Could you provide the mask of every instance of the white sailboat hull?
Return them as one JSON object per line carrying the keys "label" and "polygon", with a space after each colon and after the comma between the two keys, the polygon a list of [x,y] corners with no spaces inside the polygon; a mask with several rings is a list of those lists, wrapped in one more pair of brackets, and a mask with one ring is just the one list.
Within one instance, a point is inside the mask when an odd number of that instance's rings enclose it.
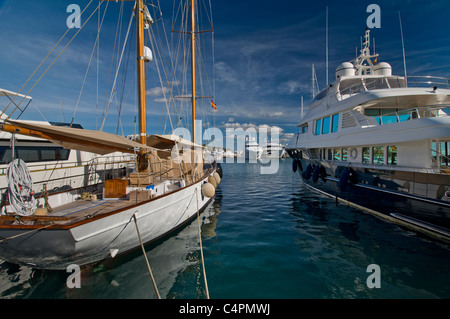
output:
{"label": "white sailboat hull", "polygon": [[175,230],[197,215],[197,210],[202,211],[212,199],[202,196],[201,187],[207,178],[192,185],[137,205],[129,205],[122,210],[105,217],[82,223],[66,229],[43,229],[30,232],[30,229],[0,229],[0,237],[5,238],[21,235],[15,238],[9,239],[0,243],[0,255],[2,259],[13,263],[29,265],[39,269],[46,269],[65,270],[69,265],[74,264],[80,266],[92,264],[111,257],[111,251],[120,254],[138,248],[140,244],[135,222],[133,216],[135,215],[141,238],[144,243],[149,243]]}

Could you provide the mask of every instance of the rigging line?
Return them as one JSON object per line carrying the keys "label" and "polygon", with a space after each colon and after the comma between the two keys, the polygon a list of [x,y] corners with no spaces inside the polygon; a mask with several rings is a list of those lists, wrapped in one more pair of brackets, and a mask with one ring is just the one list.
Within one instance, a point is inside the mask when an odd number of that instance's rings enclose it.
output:
{"label": "rigging line", "polygon": [[[107,100],[109,84],[111,79],[111,75],[113,68],[114,57],[116,52],[116,49],[118,45],[119,24],[119,22],[117,22],[116,27],[115,40],[114,38],[113,51],[111,56],[110,69],[109,67],[108,79],[105,92],[105,99],[103,109],[102,117],[104,116],[106,107],[107,105]],[[120,21],[123,10],[122,9],[124,5],[124,2],[121,2],[121,4],[118,16],[118,21]]]}
{"label": "rigging line", "polygon": [[[170,114],[166,92],[164,89],[161,73],[161,72],[158,61],[160,61],[159,60],[156,55],[154,59],[156,67],[160,83],[162,87],[162,92],[164,99],[164,104],[165,104],[171,127],[171,128],[173,132],[173,123]],[[162,53],[155,44],[156,40],[155,34],[154,33],[152,28],[152,30],[148,29],[148,37],[149,35],[151,45],[154,51],[156,51],[156,50],[161,53],[157,56],[159,56],[161,61],[164,73],[165,74],[167,80],[167,74],[165,66],[164,59]],[[172,94],[170,93],[171,94],[171,98],[173,98]],[[160,46],[162,47],[161,43],[160,41]]]}
{"label": "rigging line", "polygon": [[[161,73],[159,66],[159,57],[161,57],[162,62],[163,60],[163,54],[161,51],[162,45],[156,45],[157,40],[154,31],[154,27],[155,25],[158,30],[158,24],[153,24],[152,27],[147,29],[147,35],[149,39],[151,48],[154,56],[154,63],[156,67],[157,72],[161,89],[161,94],[163,95],[163,99],[167,109],[167,100],[166,96],[165,87],[162,80]],[[161,115],[159,122],[159,127],[157,131],[161,133],[161,128],[164,121]],[[167,118],[166,114],[163,118]],[[158,35],[159,37],[159,32]]]}
{"label": "rigging line", "polygon": [[116,103],[118,110],[119,113],[118,120],[115,133],[117,136],[119,127],[120,126],[122,133],[122,137],[123,135],[123,130],[122,121],[120,119],[121,101],[120,103],[117,99],[117,95],[114,95],[114,99]]}
{"label": "rigging line", "polygon": [[[96,130],[98,126],[98,115],[99,95],[99,54],[100,42],[98,38],[98,40],[96,62],[96,88]],[[100,18],[101,14],[99,9],[98,14],[98,18],[97,27],[98,33],[97,37],[99,38],[100,28]],[[105,10],[106,12],[106,8],[105,6]],[[109,1],[107,4],[108,5]]]}
{"label": "rigging line", "polygon": [[[88,65],[81,88],[77,102],[74,111],[70,125],[71,128],[74,121],[74,120],[78,107],[87,77],[91,64],[93,56],[99,40],[100,31],[106,14],[106,9],[109,3],[107,3],[105,7],[105,9],[101,23],[98,30],[96,39],[93,47]],[[98,71],[97,73],[97,87],[98,85]],[[100,14],[100,10],[98,10],[99,15]],[[98,60],[97,62],[97,68],[98,66]]]}
{"label": "rigging line", "polygon": [[[200,70],[202,66],[204,70],[204,74],[206,78],[206,83],[208,84],[209,90],[211,90],[212,92],[211,82],[208,75],[208,70],[207,70],[205,61],[203,55],[204,57],[205,46],[202,46],[204,42],[199,40],[197,46],[198,54],[201,65]],[[208,123],[209,125],[209,118],[207,110],[208,103],[206,103],[206,108],[205,105],[205,99],[201,99],[202,113],[206,121],[204,124],[204,126]],[[203,79],[203,76],[199,76],[200,82],[200,87],[202,94],[202,96],[206,96],[206,91]],[[201,41],[202,45],[199,45]],[[203,52],[202,50],[203,47]]]}
{"label": "rigging line", "polygon": [[115,76],[114,81],[112,86],[109,100],[108,105],[101,124],[100,131],[102,131],[104,126],[105,122],[110,106],[112,102],[113,96],[116,92],[115,91],[116,83],[118,74],[122,60],[126,45],[133,19],[134,15],[134,13],[132,12],[129,23],[128,28],[121,53],[120,57],[119,64],[117,67]]}
{"label": "rigging line", "polygon": [[[175,63],[172,69],[173,85],[176,85],[178,95],[182,96],[186,90],[185,87],[185,83],[187,83],[185,79],[186,65],[186,54],[185,48],[187,44],[186,33],[180,33],[176,46],[174,58]],[[180,27],[183,32],[183,26],[187,31],[187,21],[188,9],[187,2],[184,3],[184,7],[182,6],[182,2],[179,3],[177,14],[180,12]],[[183,100],[181,100],[177,109],[177,104],[173,101],[173,107],[174,111],[178,114],[178,118],[182,120],[177,122],[177,126],[180,126],[187,117],[185,116],[184,111]],[[180,81],[175,81],[177,71],[180,67],[182,71],[179,77]],[[178,19],[177,17],[174,21],[173,28],[175,27],[175,24]],[[175,48],[175,45],[171,46]],[[173,38],[173,32],[172,35]]]}
{"label": "rigging line", "polygon": [[[166,123],[167,123],[167,118],[169,118],[171,128],[171,132],[173,132],[174,128],[172,120],[170,113],[169,107],[167,104],[170,101],[170,102],[173,106],[174,97],[173,92],[175,84],[175,80],[169,81],[169,77],[165,61],[166,61],[161,54],[161,58],[163,66],[164,75],[168,84],[170,96],[170,100],[168,102],[166,95],[164,96],[166,104],[167,111]],[[174,66],[173,61],[173,59],[168,40],[166,28],[164,23],[162,23],[163,34],[164,40],[165,38],[165,43],[168,49],[167,51],[172,69],[172,71]],[[156,25],[158,34],[158,36],[161,48],[162,48],[162,44],[159,25]],[[165,130],[166,125],[164,125],[164,132]],[[159,0],[158,1],[158,5],[161,5],[160,4]],[[165,93],[164,90],[163,93]]]}
{"label": "rigging line", "polygon": [[405,86],[408,87],[407,80],[407,75],[406,62],[405,49],[403,33],[402,23],[400,11],[398,11],[399,19],[400,28],[401,34],[402,44],[403,62],[404,67],[405,81]]}
{"label": "rigging line", "polygon": [[118,120],[116,128],[116,135],[120,124],[122,131],[122,135],[124,135],[121,117],[122,110],[124,97],[125,93],[126,81],[128,73],[129,62],[131,53],[131,49],[132,45],[131,45],[133,37],[133,33],[130,41],[129,42],[127,57],[125,65],[124,75],[122,81],[122,87],[121,94],[120,103],[118,103]]}
{"label": "rigging line", "polygon": [[[34,75],[40,68],[50,55],[63,39],[71,29],[69,27],[67,30],[53,47],[47,55],[29,77],[22,86],[17,93],[9,103],[3,111],[2,114],[4,114],[7,110],[11,104],[22,90],[23,90],[27,83],[31,80]],[[80,14],[75,20],[74,22],[77,22],[78,20],[84,12],[90,5],[93,0],[91,0],[86,6]],[[23,97],[14,110],[8,117],[9,119],[12,114],[23,101],[26,97]],[[96,8],[98,9],[100,5],[101,4]],[[31,90],[27,93],[28,96],[28,94]]]}
{"label": "rigging line", "polygon": [[36,109],[41,115],[45,121],[49,122],[39,109],[34,103],[33,105]]}
{"label": "rigging line", "polygon": [[[213,74],[213,97],[215,98],[216,93],[215,78],[215,54],[214,31],[214,27],[213,20],[212,9],[211,0],[209,0],[210,14],[211,23],[212,31],[212,37],[211,35],[212,41],[212,58],[213,68],[212,66]],[[215,116],[214,117],[215,119]]]}
{"label": "rigging line", "polygon": [[[174,71],[174,78],[178,69],[181,68],[181,72],[180,76],[181,82],[180,92],[182,96],[187,94],[188,90],[187,87],[188,83],[187,79],[188,75],[188,54],[191,42],[188,38],[188,31],[187,33],[188,25],[189,7],[186,1],[184,4],[183,13],[181,20],[181,31],[178,43],[178,50],[177,61]],[[190,121],[188,121],[189,116],[189,108],[185,106],[186,100],[181,100],[179,104],[179,110],[180,118],[183,120],[178,123],[181,125],[183,121],[185,127],[190,127]]]}
{"label": "rigging line", "polygon": [[[164,23],[162,23],[162,27],[164,32],[164,37],[166,41],[166,43],[168,50],[168,55],[169,55],[172,68],[173,70],[173,61],[172,52],[171,52],[169,44],[168,39],[166,28]],[[171,87],[173,88],[174,83],[171,83]],[[158,0],[158,4],[160,7],[160,1]],[[167,74],[166,77],[168,78]]]}
{"label": "rigging line", "polygon": [[[64,47],[61,51],[55,58],[35,83],[26,94],[27,97],[29,94],[40,81],[42,78],[48,71],[70,44],[78,34],[84,27],[93,15],[99,8],[101,4],[102,3],[100,3],[87,19],[84,24],[80,27],[73,37],[70,40]],[[16,111],[18,107],[25,98],[25,96],[20,103],[16,107],[7,118],[8,119],[10,118],[12,114]]]}

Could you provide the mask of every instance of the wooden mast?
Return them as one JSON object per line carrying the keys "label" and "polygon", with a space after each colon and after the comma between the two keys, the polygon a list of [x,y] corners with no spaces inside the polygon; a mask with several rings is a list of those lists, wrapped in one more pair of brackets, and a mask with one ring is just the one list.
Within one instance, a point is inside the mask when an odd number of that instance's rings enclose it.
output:
{"label": "wooden mast", "polygon": [[[143,22],[144,18],[144,9],[143,0],[136,0],[136,13],[137,35],[137,48],[138,70],[138,95],[139,117],[139,123],[140,143],[146,145],[147,143],[146,116],[145,86],[145,72],[144,49],[144,26]],[[145,153],[145,150],[141,150],[142,153]]]}
{"label": "wooden mast", "polygon": [[192,93],[192,142],[196,144],[196,127],[195,123],[196,119],[196,84],[195,61],[195,0],[191,0],[191,71]]}

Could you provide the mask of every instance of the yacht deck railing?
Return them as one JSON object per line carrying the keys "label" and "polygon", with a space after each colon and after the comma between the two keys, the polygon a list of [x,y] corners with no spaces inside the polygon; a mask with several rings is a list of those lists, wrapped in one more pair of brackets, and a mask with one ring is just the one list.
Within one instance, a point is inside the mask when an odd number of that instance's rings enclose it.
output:
{"label": "yacht deck railing", "polygon": [[409,76],[405,77],[395,76],[388,76],[384,77],[371,77],[365,78],[365,77],[343,80],[341,84],[355,79],[356,83],[339,89],[339,95],[343,98],[347,98],[360,93],[368,91],[383,89],[406,88],[416,88],[420,87],[434,89],[450,89],[450,79],[441,77],[427,76]]}

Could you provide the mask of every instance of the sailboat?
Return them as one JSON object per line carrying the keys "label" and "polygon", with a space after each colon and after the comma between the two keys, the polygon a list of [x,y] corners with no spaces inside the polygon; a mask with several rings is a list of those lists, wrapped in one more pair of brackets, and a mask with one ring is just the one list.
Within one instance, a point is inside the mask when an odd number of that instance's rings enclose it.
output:
{"label": "sailboat", "polygon": [[145,72],[144,65],[148,49],[144,46],[144,28],[149,26],[148,9],[142,0],[138,0],[135,5],[138,72],[139,139],[137,140],[101,131],[87,130],[74,127],[63,127],[2,117],[0,131],[40,138],[60,145],[64,148],[90,152],[106,156],[115,152],[132,155],[135,159],[134,171],[126,170],[126,176],[102,180],[98,183],[53,193],[38,198],[34,196],[33,183],[26,164],[20,157],[9,164],[7,176],[9,187],[0,215],[0,259],[11,263],[30,266],[37,269],[65,270],[71,264],[80,266],[91,265],[127,252],[145,244],[161,238],[189,222],[214,199],[215,189],[220,182],[216,164],[203,164],[202,149],[195,141],[195,109],[196,105],[195,78],[195,0],[191,2],[192,79],[192,141],[187,141],[171,135],[146,135]]}

